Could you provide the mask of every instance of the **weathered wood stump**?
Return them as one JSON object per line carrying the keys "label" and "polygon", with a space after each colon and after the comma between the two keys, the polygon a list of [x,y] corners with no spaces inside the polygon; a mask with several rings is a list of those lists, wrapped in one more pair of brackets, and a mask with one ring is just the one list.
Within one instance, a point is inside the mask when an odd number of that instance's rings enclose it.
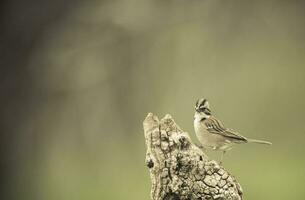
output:
{"label": "weathered wood stump", "polygon": [[204,154],[200,148],[193,144],[188,134],[181,129],[174,121],[170,115],[166,115],[160,122],[154,114],[149,113],[143,123],[147,149],[146,158],[146,164],[149,169],[152,183],[151,196],[153,200],[187,200],[199,199],[206,200],[210,199],[227,200],[242,200],[242,191],[241,187],[234,177],[229,174],[226,170],[215,161],[211,160]]}

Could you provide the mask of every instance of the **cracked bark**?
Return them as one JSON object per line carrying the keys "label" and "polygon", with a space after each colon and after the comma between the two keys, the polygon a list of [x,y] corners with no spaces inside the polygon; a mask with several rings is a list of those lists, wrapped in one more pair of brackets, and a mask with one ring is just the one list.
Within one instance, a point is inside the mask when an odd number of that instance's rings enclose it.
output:
{"label": "cracked bark", "polygon": [[151,196],[153,200],[182,200],[186,199],[191,200],[195,199],[210,200],[216,199],[221,200],[242,200],[242,191],[241,187],[234,177],[229,174],[226,170],[215,161],[209,159],[197,146],[193,144],[188,134],[181,129],[174,121],[170,115],[166,115],[160,122],[157,117],[150,112],[143,123],[145,137],[147,150],[146,155],[146,164],[149,169],[152,183]]}

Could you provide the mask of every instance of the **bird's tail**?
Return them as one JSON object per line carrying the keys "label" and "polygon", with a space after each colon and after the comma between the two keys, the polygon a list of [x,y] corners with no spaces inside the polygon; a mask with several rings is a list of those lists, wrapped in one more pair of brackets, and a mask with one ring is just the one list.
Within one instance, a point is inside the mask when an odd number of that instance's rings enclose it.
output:
{"label": "bird's tail", "polygon": [[267,141],[252,139],[248,139],[246,140],[250,143],[264,144],[268,145],[272,145],[272,143]]}

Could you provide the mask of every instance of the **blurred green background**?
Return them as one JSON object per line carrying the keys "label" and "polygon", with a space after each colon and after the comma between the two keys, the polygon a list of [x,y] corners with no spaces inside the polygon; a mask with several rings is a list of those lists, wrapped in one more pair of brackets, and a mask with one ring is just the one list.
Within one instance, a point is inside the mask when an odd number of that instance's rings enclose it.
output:
{"label": "blurred green background", "polygon": [[[145,1],[141,0],[65,1],[12,0],[2,3],[1,36],[1,140],[3,175],[5,199],[46,200],[150,199],[150,177],[144,163],[145,151],[142,122],[148,112],[153,112],[161,118],[167,113],[171,114],[179,125],[197,142],[193,129],[194,104],[198,97],[207,97],[214,114],[228,126],[248,137],[273,141],[273,146],[269,147],[251,144],[238,146],[226,154],[223,164],[239,181],[244,189],[244,199],[305,199],[305,193],[305,125],[304,121],[305,105],[305,22],[304,3],[300,1],[274,1],[163,0]],[[219,159],[220,154],[212,152],[209,157]]]}

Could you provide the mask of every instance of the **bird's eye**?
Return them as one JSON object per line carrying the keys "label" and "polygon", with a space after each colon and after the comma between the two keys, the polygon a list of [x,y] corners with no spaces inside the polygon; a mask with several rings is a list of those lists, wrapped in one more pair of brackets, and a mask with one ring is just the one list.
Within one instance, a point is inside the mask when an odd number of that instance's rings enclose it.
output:
{"label": "bird's eye", "polygon": [[203,111],[205,114],[210,115],[211,115],[211,112],[209,108],[204,108]]}

